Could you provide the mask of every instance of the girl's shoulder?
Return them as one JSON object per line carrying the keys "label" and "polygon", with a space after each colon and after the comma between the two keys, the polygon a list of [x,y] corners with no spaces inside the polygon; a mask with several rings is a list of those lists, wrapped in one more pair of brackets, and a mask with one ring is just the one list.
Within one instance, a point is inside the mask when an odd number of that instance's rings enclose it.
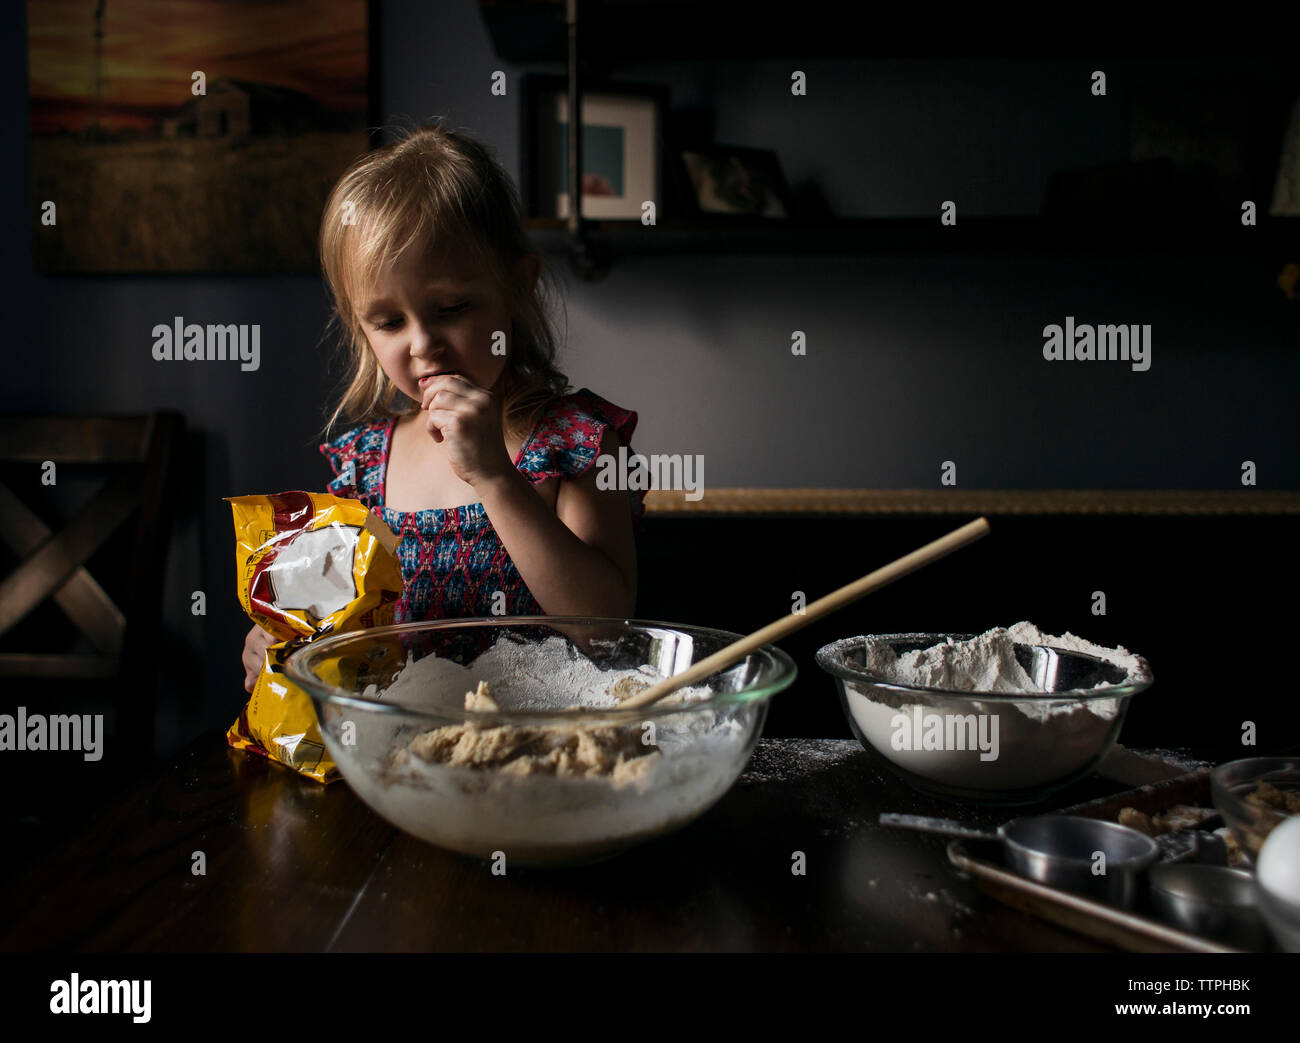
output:
{"label": "girl's shoulder", "polygon": [[[607,430],[612,428],[621,444],[631,449],[631,439],[638,422],[638,412],[618,406],[587,388],[582,388],[555,398],[543,412],[520,452],[518,468],[535,483],[551,477],[573,478],[585,473],[593,464],[601,451],[601,442]],[[639,521],[644,512],[644,490],[630,491],[634,518]]]}
{"label": "girl's shoulder", "polygon": [[599,452],[606,429],[613,428],[623,445],[628,446],[637,423],[638,413],[620,407],[585,388],[556,398],[546,407],[521,450],[519,467],[538,480],[549,477],[569,478],[582,474],[591,466]]}
{"label": "girl's shoulder", "polygon": [[357,423],[318,445],[318,449],[327,459],[335,476],[328,484],[328,491],[335,495],[369,502],[369,497],[376,492],[383,477],[388,441],[388,432],[394,417],[385,417]]}

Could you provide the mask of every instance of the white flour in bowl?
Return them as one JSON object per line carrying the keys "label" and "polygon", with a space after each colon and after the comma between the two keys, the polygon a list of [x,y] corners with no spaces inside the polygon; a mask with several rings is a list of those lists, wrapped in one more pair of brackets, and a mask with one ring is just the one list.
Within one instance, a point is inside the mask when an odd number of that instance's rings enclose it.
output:
{"label": "white flour in bowl", "polygon": [[[995,628],[964,641],[948,641],[897,656],[886,642],[867,640],[864,644],[864,670],[902,684],[963,691],[997,693],[1042,692],[1040,688],[1019,663],[1015,654],[1015,645],[1043,645],[1088,655],[1120,667],[1129,677],[1141,670],[1140,659],[1122,647],[1106,648],[1067,633],[1060,636],[1046,634],[1030,622],[1020,622],[1009,628]],[[1114,686],[1103,682],[1095,688]]]}
{"label": "white flour in bowl", "polygon": [[[995,628],[968,640],[946,642],[897,656],[884,640],[863,642],[863,669],[887,682],[955,691],[953,696],[893,692],[845,679],[845,700],[852,719],[873,748],[900,767],[942,785],[968,791],[1033,789],[1079,773],[1108,750],[1118,734],[1122,698],[1057,699],[1042,690],[1016,659],[1015,644],[1042,645],[1078,652],[1121,667],[1128,681],[1147,677],[1142,661],[1124,648],[1106,648],[1071,635],[1049,636],[1027,621],[1008,628]],[[981,701],[978,693],[1034,695],[1022,701]],[[1102,683],[1094,691],[1116,686]]]}
{"label": "white flour in bowl", "polygon": [[[710,689],[696,686],[677,691],[655,706],[683,706],[682,712],[653,719],[655,751],[638,771],[582,774],[541,773],[453,763],[418,755],[433,725],[382,714],[357,713],[355,746],[341,746],[328,728],[326,740],[349,784],[380,814],[409,832],[442,847],[483,857],[500,850],[510,859],[536,863],[593,858],[676,828],[700,814],[724,794],[741,771],[756,739],[762,711],[754,704],[690,710],[690,704],[712,696]],[[601,671],[560,636],[535,644],[517,645],[503,638],[468,667],[432,656],[409,661],[383,693],[371,685],[362,697],[405,707],[463,711],[466,694],[485,681],[503,714],[515,709],[611,708],[659,676],[649,668]]]}

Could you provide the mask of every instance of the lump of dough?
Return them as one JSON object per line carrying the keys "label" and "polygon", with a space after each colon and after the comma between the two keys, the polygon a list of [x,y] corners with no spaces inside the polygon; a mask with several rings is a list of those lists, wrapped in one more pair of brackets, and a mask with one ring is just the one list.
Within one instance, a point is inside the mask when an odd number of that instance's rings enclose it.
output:
{"label": "lump of dough", "polygon": [[467,692],[465,696],[464,707],[467,711],[486,712],[494,712],[499,711],[500,707],[492,696],[490,689],[486,681],[480,681],[474,692]]}
{"label": "lump of dough", "polygon": [[[469,720],[461,724],[445,726],[418,735],[392,758],[394,767],[406,762],[403,752],[426,761],[480,769],[494,769],[508,775],[611,776],[619,784],[646,776],[659,749],[642,745],[639,730],[634,726],[556,725],[538,726],[491,725]],[[464,709],[479,712],[500,711],[486,682],[480,681],[475,691],[466,693]]]}
{"label": "lump of dough", "polygon": [[612,696],[621,702],[650,687],[650,683],[630,676],[626,676],[619,679],[607,689],[607,694]]}

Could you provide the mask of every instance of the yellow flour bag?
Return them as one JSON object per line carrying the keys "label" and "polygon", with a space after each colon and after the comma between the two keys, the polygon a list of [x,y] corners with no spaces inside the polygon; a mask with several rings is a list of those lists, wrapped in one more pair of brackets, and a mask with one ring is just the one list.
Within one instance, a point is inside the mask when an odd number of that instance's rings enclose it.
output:
{"label": "yellow flour bag", "polygon": [[244,610],[254,622],[281,639],[266,650],[266,661],[243,711],[227,732],[228,745],[278,762],[325,784],[341,777],[324,746],[310,696],[288,678],[282,667],[288,655],[319,635],[360,630],[393,622],[394,605],[403,591],[400,568],[395,555],[398,540],[386,524],[358,500],[311,492],[293,491],[276,494],[230,497],[235,527],[238,592]]}

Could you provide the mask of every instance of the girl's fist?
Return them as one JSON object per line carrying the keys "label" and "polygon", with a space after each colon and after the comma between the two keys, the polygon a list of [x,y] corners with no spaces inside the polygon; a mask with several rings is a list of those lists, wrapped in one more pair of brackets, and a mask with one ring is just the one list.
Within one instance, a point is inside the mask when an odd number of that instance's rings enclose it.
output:
{"label": "girl's fist", "polygon": [[427,411],[426,428],[435,441],[444,444],[452,469],[460,479],[472,486],[513,471],[513,463],[507,456],[501,424],[500,405],[492,394],[459,374],[441,374],[432,378],[424,387],[421,408]]}

